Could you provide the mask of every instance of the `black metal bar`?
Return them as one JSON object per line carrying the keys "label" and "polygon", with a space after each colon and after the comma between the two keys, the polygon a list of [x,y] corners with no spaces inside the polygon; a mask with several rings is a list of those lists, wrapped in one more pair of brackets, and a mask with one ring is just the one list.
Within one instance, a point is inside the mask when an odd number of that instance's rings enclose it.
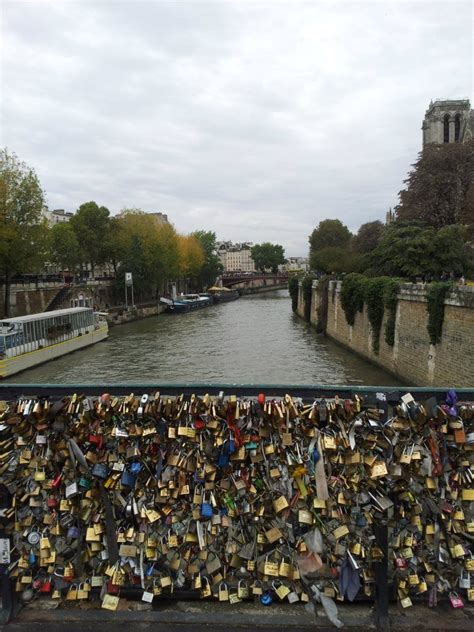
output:
{"label": "black metal bar", "polygon": [[12,582],[10,576],[9,577],[8,565],[2,565],[0,571],[0,594],[2,602],[0,612],[0,624],[4,624],[8,623],[12,616],[13,612],[13,599]]}
{"label": "black metal bar", "polygon": [[375,578],[375,601],[376,623],[379,630],[389,630],[389,624],[388,606],[389,600],[388,575],[388,529],[386,521],[375,525],[375,533],[376,541],[383,553],[383,558],[379,560],[374,564]]}
{"label": "black metal bar", "polygon": [[[17,398],[21,396],[52,397],[62,397],[77,393],[93,396],[108,392],[118,395],[124,395],[133,392],[138,394],[159,392],[170,396],[182,394],[186,395],[208,393],[216,396],[221,390],[227,395],[233,394],[242,397],[254,397],[263,392],[269,397],[283,397],[286,393],[311,401],[317,398],[331,398],[337,396],[344,398],[351,398],[356,394],[362,397],[367,403],[372,400],[375,406],[377,393],[384,393],[389,401],[399,401],[400,396],[409,392],[417,399],[422,400],[434,397],[439,401],[444,401],[448,388],[400,387],[395,390],[391,387],[375,386],[360,387],[345,385],[310,385],[250,384],[188,383],[181,384],[171,383],[135,383],[131,382],[112,384],[26,384],[0,383],[0,398],[7,399]],[[474,388],[456,389],[460,400],[465,401],[474,401]]]}

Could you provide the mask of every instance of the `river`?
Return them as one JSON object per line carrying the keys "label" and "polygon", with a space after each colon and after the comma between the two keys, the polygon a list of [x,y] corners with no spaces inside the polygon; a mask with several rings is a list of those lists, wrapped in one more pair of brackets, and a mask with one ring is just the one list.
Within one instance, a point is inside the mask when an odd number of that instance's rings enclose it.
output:
{"label": "river", "polygon": [[182,315],[163,315],[111,328],[109,338],[105,341],[11,377],[4,382],[29,383],[81,383],[166,382],[181,383],[188,382],[300,384],[399,385],[390,375],[357,357],[316,332],[314,328],[292,313],[290,299],[286,290],[262,294],[244,297],[238,300]]}

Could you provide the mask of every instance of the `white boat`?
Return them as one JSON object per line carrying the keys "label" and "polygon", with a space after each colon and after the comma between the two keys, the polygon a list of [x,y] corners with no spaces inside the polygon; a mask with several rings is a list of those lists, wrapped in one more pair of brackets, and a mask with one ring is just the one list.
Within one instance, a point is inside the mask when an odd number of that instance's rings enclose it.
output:
{"label": "white boat", "polygon": [[103,340],[108,336],[108,325],[102,314],[95,313],[92,308],[78,307],[47,312],[0,320],[0,378],[6,377]]}

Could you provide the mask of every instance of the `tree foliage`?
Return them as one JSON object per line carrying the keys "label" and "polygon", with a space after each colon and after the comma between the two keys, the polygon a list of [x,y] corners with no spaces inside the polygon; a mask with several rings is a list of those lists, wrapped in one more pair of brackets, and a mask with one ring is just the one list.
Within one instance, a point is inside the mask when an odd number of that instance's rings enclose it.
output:
{"label": "tree foliage", "polygon": [[384,229],[384,225],[380,220],[369,222],[361,225],[356,235],[354,236],[352,245],[355,252],[362,254],[366,254],[372,252],[377,246],[383,234]]}
{"label": "tree foliage", "polygon": [[178,236],[173,226],[162,222],[156,217],[137,209],[124,209],[116,219],[115,233],[116,253],[117,258],[120,263],[117,274],[117,286],[123,290],[125,272],[133,272],[135,297],[137,301],[143,300],[157,295],[162,288],[166,280],[178,278],[179,272],[179,261]]}
{"label": "tree foliage", "polygon": [[285,255],[283,246],[277,244],[273,244],[269,242],[264,242],[264,243],[253,246],[251,250],[251,256],[257,269],[263,271],[270,269],[275,274],[278,270],[278,266],[286,262]]}
{"label": "tree foliage", "polygon": [[217,278],[223,272],[223,266],[217,253],[216,238],[216,232],[200,230],[191,234],[198,239],[201,245],[204,255],[204,262],[199,275],[199,281],[201,288],[206,288],[214,284]]}
{"label": "tree foliage", "polygon": [[309,260],[311,269],[327,273],[336,272],[342,272],[356,265],[352,257],[348,262],[348,249],[352,236],[348,228],[339,219],[327,219],[320,222],[317,228],[315,228],[309,238],[310,247]]}
{"label": "tree foliage", "polygon": [[329,274],[333,273],[354,272],[359,270],[361,266],[362,256],[357,254],[346,248],[330,246],[315,252],[310,256],[310,266],[312,270]]}
{"label": "tree foliage", "polygon": [[67,270],[74,272],[76,268],[81,261],[81,249],[77,238],[76,233],[70,224],[66,222],[60,222],[49,229],[47,240],[48,260],[57,265],[63,270]]}
{"label": "tree foliage", "polygon": [[410,277],[427,276],[438,277],[444,272],[452,272],[459,274],[468,272],[472,265],[472,250],[466,240],[467,235],[465,227],[457,225],[446,226],[439,230],[412,222],[395,222],[387,227],[377,247],[373,252],[370,258],[371,267],[377,270],[381,274],[392,276]]}
{"label": "tree foliage", "polygon": [[0,153],[0,273],[5,278],[5,295],[4,312],[6,316],[10,316],[10,288],[12,275],[38,270],[45,260],[46,254],[45,240],[47,229],[46,221],[43,217],[42,212],[45,208],[44,194],[37,176],[34,170],[19,159],[15,154],[3,149]]}
{"label": "tree foliage", "polygon": [[399,193],[400,203],[395,209],[398,219],[422,221],[435,228],[440,228],[453,224],[461,224],[474,225],[474,193],[473,189],[474,175],[474,140],[466,143],[450,143],[442,145],[428,145],[422,151],[404,183],[408,186]]}
{"label": "tree foliage", "polygon": [[180,278],[188,279],[196,282],[199,276],[205,261],[204,252],[199,239],[193,235],[178,235],[178,274]]}
{"label": "tree foliage", "polygon": [[70,223],[81,246],[82,260],[84,264],[90,263],[93,271],[95,266],[106,262],[111,259],[111,253],[107,250],[108,239],[107,239],[110,227],[110,212],[105,206],[99,206],[94,200],[81,205],[71,219]]}

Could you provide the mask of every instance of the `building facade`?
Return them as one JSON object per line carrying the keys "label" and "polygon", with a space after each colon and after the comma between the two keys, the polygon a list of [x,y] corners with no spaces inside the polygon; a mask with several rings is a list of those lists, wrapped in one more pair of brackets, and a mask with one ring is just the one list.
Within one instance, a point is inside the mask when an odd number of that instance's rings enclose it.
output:
{"label": "building facade", "polygon": [[309,271],[309,262],[307,257],[288,257],[286,263],[278,266],[279,272],[305,272],[305,273]]}
{"label": "building facade", "polygon": [[50,227],[58,223],[68,222],[74,214],[71,212],[67,212],[63,209],[56,209],[51,211],[47,209],[43,209],[43,215],[46,219]]}
{"label": "building facade", "polygon": [[224,272],[255,272],[255,265],[251,255],[251,249],[253,245],[251,242],[238,243],[234,244],[231,242],[217,242],[217,252],[224,268]]}
{"label": "building facade", "polygon": [[423,147],[429,144],[439,144],[459,142],[467,142],[473,138],[474,130],[474,112],[471,108],[469,99],[461,100],[438,100],[432,101],[426,111],[424,120],[422,125],[423,139]]}

